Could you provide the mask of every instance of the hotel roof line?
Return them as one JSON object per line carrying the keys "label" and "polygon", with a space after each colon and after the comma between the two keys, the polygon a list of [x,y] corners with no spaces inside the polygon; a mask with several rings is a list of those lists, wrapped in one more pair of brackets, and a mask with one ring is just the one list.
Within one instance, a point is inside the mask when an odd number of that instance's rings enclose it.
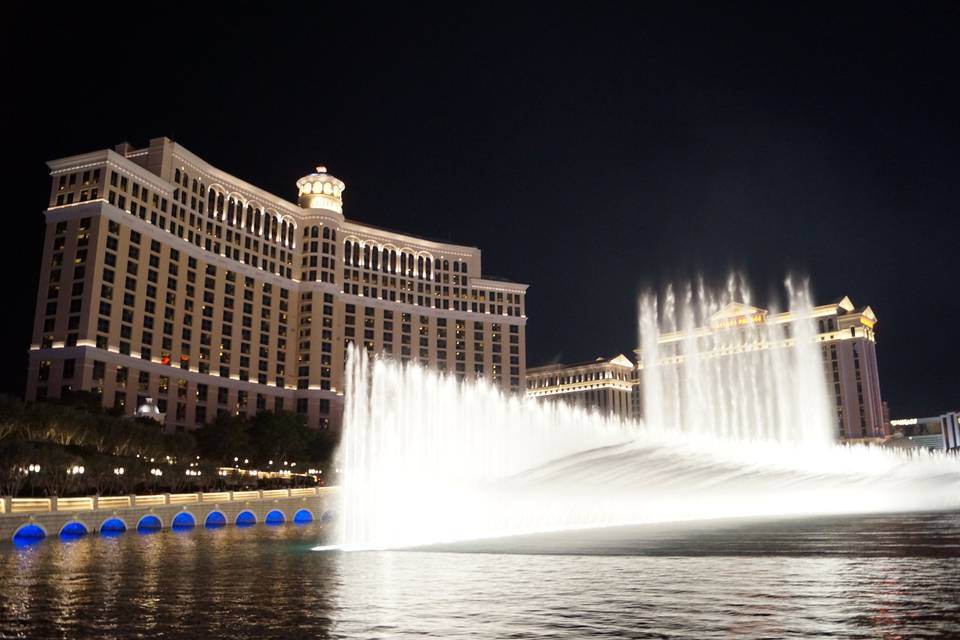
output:
{"label": "hotel roof line", "polygon": [[527,368],[528,374],[533,373],[542,373],[554,370],[582,368],[605,364],[609,364],[633,369],[636,365],[624,354],[620,353],[606,358],[600,357],[593,360],[579,362],[570,364],[560,363],[556,363]]}
{"label": "hotel roof line", "polygon": [[[843,309],[845,315],[861,315],[874,324],[878,321],[870,305],[857,309],[848,296],[844,296],[834,302],[824,305],[815,306],[809,315],[798,316],[794,311],[787,311],[771,314],[765,309],[750,306],[740,302],[731,302],[710,317],[711,321],[724,318],[741,317],[753,318],[755,313],[761,313],[764,317],[756,322],[749,322],[745,324],[781,324],[792,321],[798,317],[807,317],[814,318],[830,316],[836,314],[839,309]],[[657,343],[675,342],[691,335],[696,336],[705,336],[714,332],[715,328],[708,325],[695,328],[691,331],[680,331],[666,332],[659,335]],[[733,314],[728,312],[735,306],[748,309],[746,314]]]}
{"label": "hotel roof line", "polygon": [[[327,209],[319,210],[307,210],[296,204],[267,191],[212,165],[178,143],[164,137],[157,140],[170,142],[172,149],[172,156],[193,169],[201,171],[222,182],[225,190],[245,201],[258,201],[264,206],[292,216],[300,222],[326,216],[337,219],[345,230],[379,235],[383,241],[428,248],[440,253],[446,251],[454,255],[476,256],[482,260],[482,251],[477,247],[397,231],[346,218],[343,213]],[[154,190],[168,197],[180,186],[168,182],[147,167],[132,160],[149,154],[149,147],[137,149],[125,142],[117,147],[127,147],[131,150],[123,153],[113,149],[104,149],[64,157],[46,162],[52,175],[69,172],[105,162],[145,183]],[[480,280],[521,287],[525,290],[529,285],[505,279],[487,277]]]}

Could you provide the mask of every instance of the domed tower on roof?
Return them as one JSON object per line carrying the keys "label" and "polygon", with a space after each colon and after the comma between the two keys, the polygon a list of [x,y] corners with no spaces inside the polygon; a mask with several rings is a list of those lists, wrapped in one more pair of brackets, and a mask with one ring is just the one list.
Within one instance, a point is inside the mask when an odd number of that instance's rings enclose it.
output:
{"label": "domed tower on roof", "polygon": [[298,204],[305,209],[323,209],[342,214],[342,194],[345,189],[345,185],[342,181],[327,173],[326,166],[317,166],[315,172],[301,178],[297,182],[299,194]]}

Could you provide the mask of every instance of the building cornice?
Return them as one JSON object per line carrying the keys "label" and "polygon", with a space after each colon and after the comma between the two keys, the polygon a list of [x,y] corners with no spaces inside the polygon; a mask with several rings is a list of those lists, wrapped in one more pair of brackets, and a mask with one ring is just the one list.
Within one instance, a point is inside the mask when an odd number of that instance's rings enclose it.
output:
{"label": "building cornice", "polygon": [[[305,210],[298,205],[232,175],[208,163],[181,145],[174,142],[172,154],[174,159],[179,161],[183,167],[188,166],[192,169],[206,174],[215,181],[219,181],[247,200],[259,202],[266,208],[273,207],[291,215],[299,221],[303,218]],[[329,210],[324,210],[324,214],[340,221],[344,220],[343,215]]]}
{"label": "building cornice", "polygon": [[103,166],[111,167],[120,173],[128,176],[147,186],[151,189],[169,198],[177,186],[162,179],[154,173],[120,154],[108,149],[54,160],[46,162],[52,176]]}

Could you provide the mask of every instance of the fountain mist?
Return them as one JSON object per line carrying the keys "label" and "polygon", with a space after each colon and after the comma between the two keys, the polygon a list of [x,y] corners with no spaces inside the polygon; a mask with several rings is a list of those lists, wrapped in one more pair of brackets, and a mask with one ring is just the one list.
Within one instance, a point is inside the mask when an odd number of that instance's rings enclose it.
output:
{"label": "fountain mist", "polygon": [[[613,420],[578,408],[508,396],[483,381],[458,382],[454,377],[387,359],[368,359],[365,350],[349,349],[344,430],[340,454],[343,473],[340,541],[346,549],[393,548],[555,530],[705,518],[894,511],[960,507],[960,461],[956,456],[829,444],[831,430],[819,348],[812,342],[807,287],[790,288],[793,328],[778,324],[749,323],[738,330],[705,337],[692,330],[706,322],[739,322],[741,308],[731,310],[729,302],[750,300],[735,278],[725,294],[708,294],[702,285],[667,291],[662,297],[643,296],[640,307],[646,423]],[[710,357],[719,349],[727,358]],[[783,341],[780,350],[766,347]]]}
{"label": "fountain mist", "polygon": [[724,438],[755,439],[826,444],[831,441],[833,432],[820,348],[814,341],[815,330],[809,285],[786,282],[789,315],[774,314],[750,306],[751,295],[742,279],[731,275],[723,292],[709,291],[700,280],[695,288],[690,282],[677,292],[671,285],[659,298],[650,292],[641,297],[639,305],[640,344],[644,369],[642,376],[644,415],[647,423],[695,434],[709,434]]}

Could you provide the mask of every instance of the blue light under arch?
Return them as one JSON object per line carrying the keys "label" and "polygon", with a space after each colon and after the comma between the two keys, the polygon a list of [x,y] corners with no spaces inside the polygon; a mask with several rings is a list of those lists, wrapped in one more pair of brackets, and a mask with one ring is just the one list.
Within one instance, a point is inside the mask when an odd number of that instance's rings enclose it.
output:
{"label": "blue light under arch", "polygon": [[265,518],[265,524],[273,526],[283,524],[285,521],[285,516],[281,511],[277,510],[273,510],[268,512]]}
{"label": "blue light under arch", "polygon": [[84,536],[89,532],[87,528],[82,522],[74,521],[66,524],[61,528],[59,536],[61,540],[74,540]]}
{"label": "blue light under arch", "polygon": [[137,531],[143,533],[152,533],[162,529],[162,522],[158,516],[150,514],[142,517],[137,524]]}
{"label": "blue light under arch", "polygon": [[296,524],[304,524],[312,522],[314,518],[312,512],[307,509],[300,509],[294,514],[293,521]]}
{"label": "blue light under arch", "polygon": [[204,524],[206,528],[220,528],[226,526],[226,517],[222,512],[216,511],[212,511],[207,516]]}
{"label": "blue light under arch", "polygon": [[125,522],[119,518],[108,518],[100,525],[99,532],[101,536],[110,537],[116,537],[124,533],[127,529]]}
{"label": "blue light under arch", "polygon": [[241,512],[236,516],[235,525],[242,528],[253,526],[258,522],[255,514],[248,510],[246,510]]}
{"label": "blue light under arch", "polygon": [[190,513],[186,511],[182,511],[175,516],[171,524],[171,528],[175,530],[180,530],[191,529],[195,527],[196,523],[194,516]]}
{"label": "blue light under arch", "polygon": [[26,524],[20,526],[16,531],[12,539],[15,546],[19,547],[30,546],[38,543],[46,537],[46,532],[41,526],[34,524]]}

